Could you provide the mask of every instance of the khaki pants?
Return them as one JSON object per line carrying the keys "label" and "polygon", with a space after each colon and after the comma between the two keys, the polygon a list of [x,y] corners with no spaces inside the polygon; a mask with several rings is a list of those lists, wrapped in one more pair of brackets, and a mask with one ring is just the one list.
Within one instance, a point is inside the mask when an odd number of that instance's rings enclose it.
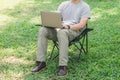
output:
{"label": "khaki pants", "polygon": [[48,39],[53,40],[54,40],[58,41],[59,45],[59,66],[67,66],[68,58],[68,50],[69,46],[67,45],[69,45],[69,41],[73,39],[77,36],[78,36],[80,32],[79,31],[75,31],[68,29],[61,29],[57,31],[56,29],[51,28],[41,27],[40,31],[39,29],[38,45],[37,56],[36,54],[37,58],[36,60],[39,61],[45,61],[46,59],[47,47],[48,43]]}

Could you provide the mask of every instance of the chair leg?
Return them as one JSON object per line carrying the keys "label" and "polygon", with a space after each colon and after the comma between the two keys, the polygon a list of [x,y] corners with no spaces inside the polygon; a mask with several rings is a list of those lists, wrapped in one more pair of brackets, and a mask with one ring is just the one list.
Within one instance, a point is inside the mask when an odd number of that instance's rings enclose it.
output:
{"label": "chair leg", "polygon": [[80,58],[80,56],[82,52],[82,49],[80,48],[75,44],[74,45],[80,52],[78,57],[78,61]]}
{"label": "chair leg", "polygon": [[[88,33],[87,31],[84,35],[82,43],[80,43],[81,47],[85,54],[89,53],[88,52]],[[84,45],[85,43],[85,48],[83,47]],[[85,42],[84,43],[84,41],[85,41]]]}
{"label": "chair leg", "polygon": [[84,53],[86,53],[86,49],[84,47],[85,36],[84,34],[82,41],[80,42],[79,43],[81,47],[81,49],[82,49]]}
{"label": "chair leg", "polygon": [[53,40],[54,46],[53,44],[53,48],[50,54],[50,58],[48,59],[53,60],[59,55],[60,54],[58,54],[54,56],[53,55],[55,49],[56,47],[58,51],[59,49],[58,44],[54,41]]}
{"label": "chair leg", "polygon": [[[83,50],[86,55],[88,52],[88,32],[85,32],[83,36],[83,38],[82,42],[79,42],[80,45],[82,50]],[[85,44],[85,48],[84,46]],[[85,41],[85,42],[84,43],[84,41]]]}
{"label": "chair leg", "polygon": [[50,54],[50,59],[49,57],[50,61],[52,58],[55,47],[55,43]]}
{"label": "chair leg", "polygon": [[86,32],[86,55],[88,52],[88,32]]}

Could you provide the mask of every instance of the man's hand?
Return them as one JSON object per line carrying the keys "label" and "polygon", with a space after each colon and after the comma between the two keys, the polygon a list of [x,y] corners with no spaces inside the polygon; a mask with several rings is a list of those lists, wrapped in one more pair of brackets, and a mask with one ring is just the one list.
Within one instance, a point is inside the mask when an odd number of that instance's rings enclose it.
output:
{"label": "man's hand", "polygon": [[65,29],[69,29],[69,28],[66,24],[62,23],[62,28]]}

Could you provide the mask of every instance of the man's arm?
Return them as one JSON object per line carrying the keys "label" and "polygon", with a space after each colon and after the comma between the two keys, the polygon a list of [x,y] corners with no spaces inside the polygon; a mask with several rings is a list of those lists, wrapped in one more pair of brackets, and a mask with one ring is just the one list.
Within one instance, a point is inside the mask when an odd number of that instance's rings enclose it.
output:
{"label": "man's arm", "polygon": [[[78,24],[71,25],[70,28],[72,30],[79,30],[83,28],[83,26],[84,28],[88,21],[88,18],[82,18]],[[63,24],[64,29],[68,29],[69,27],[67,25]]]}

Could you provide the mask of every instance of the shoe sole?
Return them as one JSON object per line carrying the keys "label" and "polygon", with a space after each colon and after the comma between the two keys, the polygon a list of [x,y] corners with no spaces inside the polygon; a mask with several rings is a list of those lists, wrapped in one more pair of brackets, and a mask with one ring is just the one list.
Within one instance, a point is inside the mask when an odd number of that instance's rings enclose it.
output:
{"label": "shoe sole", "polygon": [[36,72],[34,72],[30,71],[34,74],[35,73],[38,73],[44,70],[45,69],[47,68],[45,67],[40,70]]}

